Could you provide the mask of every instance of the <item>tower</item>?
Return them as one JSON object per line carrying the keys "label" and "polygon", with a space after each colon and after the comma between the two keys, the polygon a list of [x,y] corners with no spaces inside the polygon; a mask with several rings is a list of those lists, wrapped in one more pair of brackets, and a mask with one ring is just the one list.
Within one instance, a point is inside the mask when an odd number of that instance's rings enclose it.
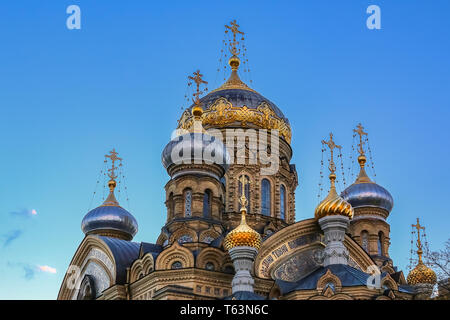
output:
{"label": "tower", "polygon": [[393,204],[393,200],[391,195],[386,189],[372,181],[368,176],[365,170],[365,166],[367,159],[365,153],[364,146],[367,141],[367,134],[360,123],[353,131],[359,137],[358,152],[358,161],[360,168],[359,174],[355,182],[347,188],[341,194],[342,198],[351,204],[354,209],[354,217],[351,222],[349,230],[352,236],[364,249],[369,254],[379,267],[391,265],[393,261],[389,258],[390,232],[390,226],[386,220],[392,210]]}
{"label": "tower", "polygon": [[[196,116],[205,130],[215,130],[216,135],[222,135],[222,141],[228,149],[231,162],[227,171],[221,180],[225,188],[223,197],[224,209],[222,217],[224,223],[229,230],[240,224],[241,217],[238,198],[242,188],[239,177],[245,175],[249,182],[245,191],[247,199],[247,223],[262,235],[267,236],[290,224],[295,223],[295,191],[298,181],[295,165],[291,164],[292,150],[290,146],[291,138],[291,129],[288,120],[276,105],[243,82],[239,76],[239,66],[246,61],[243,57],[242,43],[244,35],[236,21],[225,26],[226,36],[230,37],[229,41],[225,43],[228,49],[226,53],[231,57],[227,60],[232,73],[223,85],[201,98],[184,112],[179,120],[178,129],[190,132],[194,131]],[[201,115],[194,115],[200,103],[202,110]]]}
{"label": "tower", "polygon": [[319,203],[315,210],[315,217],[324,233],[324,241],[326,246],[324,250],[324,266],[335,264],[342,264],[346,265],[348,262],[349,254],[347,249],[344,245],[345,234],[350,221],[354,214],[352,206],[337,194],[335,185],[336,175],[335,173],[336,169],[333,157],[335,147],[339,149],[342,147],[334,143],[332,134],[331,132],[329,141],[322,140],[322,144],[328,146],[330,150],[330,161],[329,167],[330,173],[329,177],[330,181],[330,190],[326,198]]}
{"label": "tower", "polygon": [[230,159],[226,148],[220,140],[204,132],[200,121],[203,111],[199,97],[201,93],[200,85],[207,84],[199,70],[188,78],[196,83],[197,89],[194,95],[194,105],[192,109],[193,122],[193,130],[176,137],[167,144],[162,154],[162,162],[170,177],[169,182],[165,185],[166,195],[167,221],[157,242],[164,246],[175,241],[180,243],[197,242],[210,243],[221,235],[223,231],[222,220],[225,190],[221,180],[229,165]]}

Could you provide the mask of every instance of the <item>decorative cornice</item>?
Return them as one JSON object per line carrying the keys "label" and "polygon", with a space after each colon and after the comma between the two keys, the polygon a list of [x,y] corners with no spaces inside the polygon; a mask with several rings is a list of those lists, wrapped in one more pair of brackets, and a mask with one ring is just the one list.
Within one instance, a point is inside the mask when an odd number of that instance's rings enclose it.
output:
{"label": "decorative cornice", "polygon": [[[268,103],[263,102],[256,108],[248,108],[247,106],[239,107],[235,107],[225,98],[221,97],[216,100],[209,108],[205,109],[201,117],[202,124],[205,128],[212,127],[220,127],[235,124],[242,127],[248,127],[248,124],[252,124],[263,129],[274,130],[278,130],[280,135],[290,144],[292,134],[290,126],[282,118],[278,117]],[[194,116],[186,110],[179,121],[178,128],[190,131],[194,126]]]}

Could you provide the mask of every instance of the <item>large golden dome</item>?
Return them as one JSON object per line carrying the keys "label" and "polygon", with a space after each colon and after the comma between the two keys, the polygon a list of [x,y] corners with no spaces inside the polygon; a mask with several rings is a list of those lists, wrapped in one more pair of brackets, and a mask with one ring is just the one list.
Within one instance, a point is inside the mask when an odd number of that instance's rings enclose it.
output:
{"label": "large golden dome", "polygon": [[422,261],[419,261],[419,262],[415,268],[408,274],[407,279],[408,284],[412,285],[419,284],[435,284],[437,280],[436,274],[435,273],[432,269],[427,267]]}
{"label": "large golden dome", "polygon": [[349,217],[351,219],[353,218],[354,210],[350,203],[346,202],[343,198],[338,195],[336,191],[335,184],[336,175],[333,172],[330,176],[331,185],[329,193],[325,199],[316,207],[315,212],[315,219],[317,220],[326,216],[335,215],[340,215]]}

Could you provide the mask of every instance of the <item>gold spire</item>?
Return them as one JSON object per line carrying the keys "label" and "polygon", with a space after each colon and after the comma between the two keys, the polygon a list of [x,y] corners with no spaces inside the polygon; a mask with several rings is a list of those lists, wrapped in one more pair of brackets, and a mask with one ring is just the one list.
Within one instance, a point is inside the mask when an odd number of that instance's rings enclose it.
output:
{"label": "gold spire", "polygon": [[413,223],[412,227],[417,229],[417,240],[416,244],[418,249],[417,252],[419,260],[419,263],[422,263],[422,253],[423,255],[422,245],[420,237],[420,230],[424,230],[426,228],[422,226],[421,226],[419,222],[419,218],[417,218],[417,223],[415,226]]}
{"label": "gold spire", "polygon": [[247,225],[246,220],[246,215],[247,211],[246,207],[248,203],[248,201],[245,195],[245,187],[247,183],[246,177],[243,174],[239,179],[241,183],[242,189],[240,200],[241,210],[240,208],[241,216],[241,221],[238,227],[234,229],[225,237],[224,242],[224,246],[227,251],[235,247],[240,246],[247,246],[252,247],[256,249],[260,248],[262,240],[260,234]]}
{"label": "gold spire", "polygon": [[330,181],[330,190],[327,196],[323,201],[319,203],[315,210],[315,217],[317,220],[323,217],[330,215],[339,215],[348,216],[351,220],[354,212],[352,206],[337,194],[335,184],[336,176],[335,172],[336,168],[334,161],[334,148],[342,149],[341,145],[336,145],[333,139],[333,135],[331,132],[329,141],[322,140],[322,144],[328,146],[330,150],[330,162],[329,167],[330,173],[329,177]]}
{"label": "gold spire", "polygon": [[363,146],[364,144],[363,136],[368,134],[364,131],[364,129],[360,122],[357,127],[357,129],[353,129],[353,133],[354,132],[359,135],[359,139],[358,150],[359,154],[358,158],[358,162],[360,166],[360,171],[358,176],[355,182],[356,184],[361,183],[373,183],[370,179],[365,171],[365,164],[367,160],[365,154]]}
{"label": "gold spire", "polygon": [[196,92],[193,93],[194,99],[191,100],[194,102],[194,106],[192,109],[192,113],[194,116],[198,121],[203,113],[203,110],[200,104],[200,95],[206,92],[209,89],[205,88],[204,90],[200,90],[200,85],[204,84],[208,84],[208,82],[204,81],[203,78],[203,74],[200,73],[200,70],[195,71],[192,76],[188,76],[189,82],[188,81],[188,86],[192,85],[192,80],[196,85]]}
{"label": "gold spire", "polygon": [[[110,179],[108,183],[109,189],[110,187],[110,192],[106,200],[104,201],[103,206],[118,206],[119,204],[115,197],[114,192],[114,190],[117,184],[116,183],[115,179],[117,178],[116,171],[119,168],[115,166],[115,162],[118,161],[122,162],[122,158],[117,157],[118,153],[114,150],[116,149],[114,147],[113,150],[107,155],[105,155],[105,162],[107,162],[107,158],[111,159],[112,164],[110,169],[108,169],[108,173],[107,174]],[[122,166],[121,162],[118,167]]]}
{"label": "gold spire", "polygon": [[422,260],[422,253],[423,255],[422,245],[420,237],[420,230],[425,230],[425,227],[421,226],[419,222],[419,218],[417,218],[417,224],[411,226],[417,229],[417,240],[416,244],[418,249],[417,251],[418,259],[418,263],[414,269],[408,274],[407,279],[408,284],[424,284],[422,283],[435,284],[437,279],[435,272],[424,264]]}
{"label": "gold spire", "polygon": [[240,26],[236,23],[236,19],[230,22],[230,25],[225,25],[225,33],[231,32],[233,34],[233,38],[228,41],[229,50],[232,55],[228,62],[232,70],[231,74],[229,78],[223,85],[216,89],[211,92],[214,92],[219,90],[234,89],[241,89],[257,92],[247,86],[240,78],[237,71],[239,67],[240,63],[239,55],[241,50],[237,47],[241,42],[236,38],[239,34],[242,36],[241,40],[244,40],[244,35],[245,33],[239,30]]}

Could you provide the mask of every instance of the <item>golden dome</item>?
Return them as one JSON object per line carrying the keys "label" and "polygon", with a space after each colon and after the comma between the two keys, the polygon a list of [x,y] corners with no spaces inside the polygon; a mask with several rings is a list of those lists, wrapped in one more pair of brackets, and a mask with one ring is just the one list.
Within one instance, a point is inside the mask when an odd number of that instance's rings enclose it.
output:
{"label": "golden dome", "polygon": [[437,278],[435,272],[431,269],[426,266],[422,261],[419,261],[419,262],[415,268],[409,273],[407,277],[407,281],[409,285],[422,284],[435,284],[437,280]]}
{"label": "golden dome", "polygon": [[242,246],[248,246],[257,249],[261,248],[262,239],[260,234],[247,225],[246,220],[246,212],[247,200],[244,193],[246,181],[244,176],[241,176],[242,194],[240,199],[241,209],[241,221],[239,225],[229,233],[227,235],[224,240],[224,246],[227,251],[235,247]]}
{"label": "golden dome", "polygon": [[262,240],[260,234],[254,230],[246,224],[245,213],[245,209],[242,213],[242,216],[240,225],[227,234],[224,241],[224,245],[225,249],[229,251],[231,249],[238,246],[247,246],[252,247],[256,249],[260,249]]}
{"label": "golden dome", "polygon": [[352,206],[337,194],[335,186],[336,175],[332,172],[329,177],[331,182],[330,190],[327,196],[323,201],[319,203],[315,210],[315,219],[317,220],[323,217],[333,215],[340,215],[349,217],[351,220],[353,217],[354,211]]}

